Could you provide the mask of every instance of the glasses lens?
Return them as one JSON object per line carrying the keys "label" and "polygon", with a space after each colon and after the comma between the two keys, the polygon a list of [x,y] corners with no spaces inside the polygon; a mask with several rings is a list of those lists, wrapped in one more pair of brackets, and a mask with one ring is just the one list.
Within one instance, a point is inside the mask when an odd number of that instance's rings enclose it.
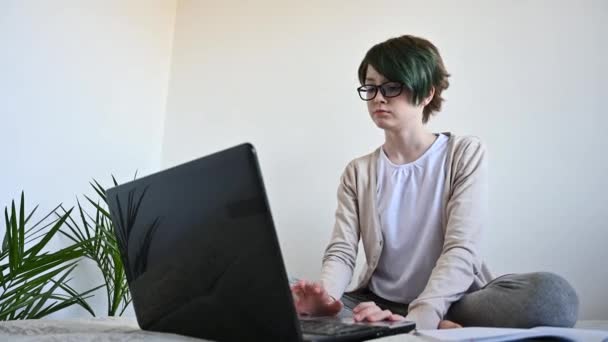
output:
{"label": "glasses lens", "polygon": [[362,100],[368,101],[374,98],[376,94],[377,90],[377,87],[372,85],[363,85],[357,89]]}
{"label": "glasses lens", "polygon": [[381,86],[381,90],[382,94],[386,97],[394,97],[399,96],[402,90],[402,84],[401,84],[397,82],[388,82],[390,83],[386,83]]}

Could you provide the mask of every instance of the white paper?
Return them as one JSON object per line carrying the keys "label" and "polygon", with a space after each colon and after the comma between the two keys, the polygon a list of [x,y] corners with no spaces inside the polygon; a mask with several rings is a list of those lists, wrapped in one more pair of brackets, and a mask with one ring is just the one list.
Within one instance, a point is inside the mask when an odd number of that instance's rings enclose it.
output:
{"label": "white paper", "polygon": [[511,341],[524,338],[543,337],[558,337],[574,341],[604,342],[608,340],[608,331],[590,330],[566,328],[540,327],[528,329],[494,328],[472,327],[467,328],[435,330],[421,330],[417,331],[418,335],[429,337],[443,341],[479,341],[488,342]]}

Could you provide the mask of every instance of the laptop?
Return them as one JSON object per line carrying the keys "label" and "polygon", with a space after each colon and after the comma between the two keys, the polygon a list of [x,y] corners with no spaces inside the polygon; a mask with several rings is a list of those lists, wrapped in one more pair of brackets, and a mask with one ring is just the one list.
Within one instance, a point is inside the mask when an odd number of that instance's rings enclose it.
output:
{"label": "laptop", "polygon": [[174,333],[218,341],[244,341],[248,340],[283,341],[355,341],[408,332],[416,325],[412,322],[355,323],[351,317],[297,317],[287,275],[254,147],[250,144],[243,144],[106,190],[107,200],[138,323],[145,330]]}

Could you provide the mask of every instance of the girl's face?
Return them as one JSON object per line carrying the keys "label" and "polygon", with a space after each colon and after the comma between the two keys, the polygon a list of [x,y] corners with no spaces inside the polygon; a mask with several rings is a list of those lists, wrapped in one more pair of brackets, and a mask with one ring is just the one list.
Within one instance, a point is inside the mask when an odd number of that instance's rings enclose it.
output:
{"label": "girl's face", "polygon": [[[371,86],[382,87],[386,96],[382,93],[381,88],[364,87],[368,89],[367,96],[373,95],[374,91],[376,94],[372,100],[367,101],[367,105],[370,116],[376,125],[383,130],[396,131],[400,131],[413,125],[419,125],[422,121],[422,114],[424,106],[427,102],[425,98],[420,105],[416,106],[411,103],[408,98],[407,89],[399,83],[387,79],[368,64],[364,86],[368,85]],[[399,95],[393,96],[398,93]]]}

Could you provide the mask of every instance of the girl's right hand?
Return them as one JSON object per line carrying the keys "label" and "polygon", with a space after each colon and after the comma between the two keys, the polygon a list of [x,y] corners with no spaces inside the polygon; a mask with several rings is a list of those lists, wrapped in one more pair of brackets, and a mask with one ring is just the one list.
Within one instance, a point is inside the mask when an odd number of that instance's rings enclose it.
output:
{"label": "girl's right hand", "polygon": [[292,295],[294,296],[295,307],[298,314],[304,314],[314,316],[333,316],[339,313],[343,306],[342,302],[331,297],[323,287],[322,285],[309,281],[301,280],[291,286]]}

